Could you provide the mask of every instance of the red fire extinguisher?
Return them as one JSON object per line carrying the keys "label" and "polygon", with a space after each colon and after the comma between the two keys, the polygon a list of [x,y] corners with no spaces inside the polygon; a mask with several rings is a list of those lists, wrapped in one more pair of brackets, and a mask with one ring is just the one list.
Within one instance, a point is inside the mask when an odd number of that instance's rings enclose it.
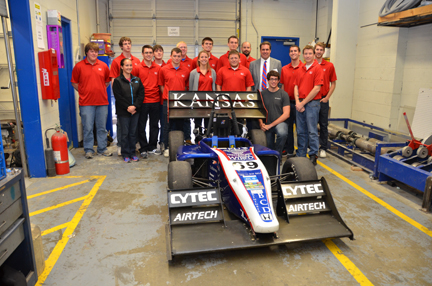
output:
{"label": "red fire extinguisher", "polygon": [[51,143],[54,155],[55,166],[57,175],[59,175],[68,174],[70,171],[68,153],[67,140],[67,136],[64,132],[64,131],[59,128],[56,128],[56,132],[52,135],[51,139]]}

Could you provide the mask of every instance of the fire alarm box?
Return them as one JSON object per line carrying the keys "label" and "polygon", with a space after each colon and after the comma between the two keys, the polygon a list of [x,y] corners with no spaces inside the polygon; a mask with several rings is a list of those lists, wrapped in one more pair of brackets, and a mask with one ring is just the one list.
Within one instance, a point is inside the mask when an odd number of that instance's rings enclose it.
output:
{"label": "fire alarm box", "polygon": [[55,49],[50,49],[47,51],[43,51],[38,53],[39,64],[41,87],[42,95],[42,99],[49,100],[57,100],[60,96],[59,78],[58,73],[57,55]]}

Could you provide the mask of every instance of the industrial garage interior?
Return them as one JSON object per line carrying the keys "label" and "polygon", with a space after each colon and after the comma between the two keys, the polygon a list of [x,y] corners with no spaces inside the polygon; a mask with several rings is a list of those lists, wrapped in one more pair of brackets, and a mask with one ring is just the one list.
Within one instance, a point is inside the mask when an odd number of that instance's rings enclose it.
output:
{"label": "industrial garage interior", "polygon": [[[0,54],[0,119],[2,134],[0,172],[0,285],[151,285],[431,285],[432,203],[432,72],[432,3],[425,0],[422,6],[379,18],[384,0],[71,0],[0,0],[0,12],[2,20]],[[334,65],[337,75],[337,86],[330,100],[329,149],[325,158],[318,158],[316,174],[327,182],[335,209],[354,236],[297,238],[294,228],[289,242],[260,247],[265,239],[258,237],[244,223],[245,237],[251,241],[248,248],[233,240],[231,248],[222,248],[222,242],[212,239],[200,241],[201,236],[184,244],[212,244],[211,248],[204,252],[176,255],[175,243],[180,243],[172,229],[169,204],[168,171],[169,158],[154,154],[127,165],[117,153],[116,118],[112,89],[108,87],[109,110],[107,128],[113,140],[107,148],[114,156],[95,156],[90,160],[84,157],[82,125],[78,101],[79,96],[70,83],[73,67],[85,57],[84,48],[94,34],[109,33],[114,58],[104,54],[98,58],[109,64],[122,53],[118,43],[122,36],[131,37],[132,55],[142,60],[141,48],[145,45],[161,45],[164,49],[164,62],[170,60],[170,52],[180,40],[188,45],[187,57],[195,58],[201,50],[201,39],[211,37],[214,41],[212,54],[218,58],[227,52],[227,39],[233,35],[251,44],[251,57],[260,59],[260,42],[270,41],[273,46],[271,57],[281,60],[283,66],[290,62],[289,49],[294,41],[301,48],[313,42],[324,42],[327,48],[325,58]],[[51,176],[47,170],[47,151],[54,144],[49,140],[59,126],[67,133],[68,173]],[[49,56],[54,45],[63,55],[58,60],[59,99],[46,98],[41,55]],[[286,198],[276,196],[273,189],[273,206],[288,205]],[[7,284],[1,278],[13,276],[23,283]],[[63,34],[54,41],[51,32],[60,28]],[[283,179],[272,176],[273,187]],[[53,14],[59,25],[48,23]],[[223,208],[227,221],[233,215]],[[281,170],[287,158],[282,157]],[[290,224],[282,218],[279,223]],[[282,239],[275,234],[272,240]]]}

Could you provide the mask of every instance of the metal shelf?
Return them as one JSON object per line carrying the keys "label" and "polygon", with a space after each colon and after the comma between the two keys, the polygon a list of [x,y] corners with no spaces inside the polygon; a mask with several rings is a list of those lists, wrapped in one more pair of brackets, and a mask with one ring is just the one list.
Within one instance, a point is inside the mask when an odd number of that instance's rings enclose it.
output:
{"label": "metal shelf", "polygon": [[378,26],[404,27],[412,27],[432,23],[432,4],[396,13],[391,14],[384,17],[379,17]]}

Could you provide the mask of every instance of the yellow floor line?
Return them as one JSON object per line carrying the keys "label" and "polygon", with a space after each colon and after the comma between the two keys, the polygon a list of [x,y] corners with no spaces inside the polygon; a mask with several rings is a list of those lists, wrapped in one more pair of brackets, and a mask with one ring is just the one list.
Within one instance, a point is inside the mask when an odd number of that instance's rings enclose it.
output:
{"label": "yellow floor line", "polygon": [[396,209],[390,205],[361,187],[339,173],[335,171],[321,162],[319,160],[318,162],[319,165],[327,170],[334,175],[347,183],[358,190],[362,193],[370,198],[387,209],[395,214],[413,226],[417,228],[426,234],[432,237],[432,231],[422,225],[401,212]]}
{"label": "yellow floor line", "polygon": [[86,196],[80,197],[76,199],[65,202],[46,208],[33,212],[32,211],[29,215],[30,217],[38,214],[42,213],[58,208],[74,203],[80,201],[85,200],[88,196],[87,194]]}
{"label": "yellow floor line", "polygon": [[327,239],[322,241],[324,242],[324,243],[329,249],[333,254],[341,263],[355,279],[360,285],[364,286],[369,285],[373,285],[367,278],[355,265],[348,257],[344,255],[342,251],[337,247],[331,239]]}
{"label": "yellow floor line", "polygon": [[68,226],[70,222],[68,222],[63,224],[62,224],[49,229],[45,230],[41,232],[41,236],[43,236],[54,232],[67,227]]}
{"label": "yellow floor line", "polygon": [[37,281],[36,286],[40,286],[43,285],[51,271],[55,265],[65,247],[73,233],[88,207],[95,196],[106,177],[107,176],[98,176],[98,180],[78,210],[71,221],[70,221],[69,225],[64,232],[62,238],[56,245],[48,258],[45,262],[45,268]]}
{"label": "yellow floor line", "polygon": [[[79,178],[88,177],[86,176],[57,176],[53,177],[48,177],[44,179],[66,179],[75,178]],[[96,178],[100,176],[91,176]]]}
{"label": "yellow floor line", "polygon": [[27,197],[27,199],[29,199],[40,196],[51,193],[58,191],[63,190],[67,188],[68,188],[80,185],[91,181],[95,179],[89,179],[87,180],[86,180],[78,182],[54,189],[47,191],[43,192],[33,195]]}

